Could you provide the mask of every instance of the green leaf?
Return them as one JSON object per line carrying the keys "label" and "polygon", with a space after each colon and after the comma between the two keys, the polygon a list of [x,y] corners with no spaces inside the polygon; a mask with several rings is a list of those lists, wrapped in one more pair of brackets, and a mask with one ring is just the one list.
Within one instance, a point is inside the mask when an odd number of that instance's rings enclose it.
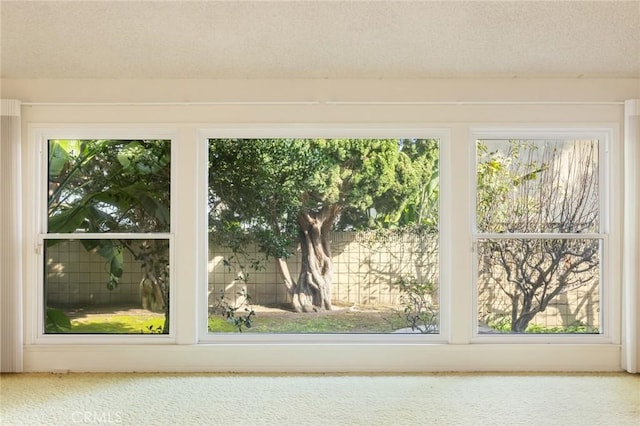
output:
{"label": "green leaf", "polygon": [[110,290],[114,290],[119,284],[119,278],[113,275],[110,275],[109,280],[107,283],[107,288]]}
{"label": "green leaf", "polygon": [[124,265],[123,252],[119,249],[111,259],[110,266],[110,274],[118,278],[122,277],[123,271],[123,263]]}
{"label": "green leaf", "polygon": [[126,169],[127,168],[130,166],[131,162],[129,159],[128,154],[123,151],[122,151],[117,154],[118,163],[119,162],[122,166],[122,167]]}
{"label": "green leaf", "polygon": [[103,257],[109,260],[115,255],[115,248],[111,241],[105,240],[101,241],[100,241],[98,250],[98,254],[99,254]]}
{"label": "green leaf", "polygon": [[59,176],[62,172],[67,164],[70,158],[68,153],[61,145],[59,141],[49,141],[49,176],[50,178]]}
{"label": "green leaf", "polygon": [[67,316],[62,310],[54,308],[46,308],[46,321],[45,330],[48,332],[57,332],[66,331],[72,328],[70,320]]}
{"label": "green leaf", "polygon": [[58,213],[49,217],[48,222],[48,231],[55,233],[66,233],[73,232],[81,228],[87,216],[88,211],[84,204],[76,207],[64,209]]}

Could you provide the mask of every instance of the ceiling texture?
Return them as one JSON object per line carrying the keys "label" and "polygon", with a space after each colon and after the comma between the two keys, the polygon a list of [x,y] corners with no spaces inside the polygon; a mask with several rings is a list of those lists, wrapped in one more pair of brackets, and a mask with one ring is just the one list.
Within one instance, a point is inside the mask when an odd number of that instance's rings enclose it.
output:
{"label": "ceiling texture", "polygon": [[513,2],[457,1],[203,1],[2,1],[0,5],[1,23],[1,78],[99,78],[122,79],[178,78],[236,79],[288,78],[360,78],[387,79],[461,77],[640,77],[640,1],[517,1]]}

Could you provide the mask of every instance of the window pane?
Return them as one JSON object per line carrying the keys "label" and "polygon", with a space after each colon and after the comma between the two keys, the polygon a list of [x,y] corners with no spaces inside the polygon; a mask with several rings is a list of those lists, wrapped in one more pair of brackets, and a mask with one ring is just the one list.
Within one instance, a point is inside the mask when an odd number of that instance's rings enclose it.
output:
{"label": "window pane", "polygon": [[479,263],[478,268],[478,312],[481,333],[600,333],[599,306],[601,244],[599,239],[489,239],[478,242]]}
{"label": "window pane", "polygon": [[211,139],[209,146],[209,332],[317,333],[369,333],[412,332],[437,333],[439,328],[438,263],[438,211],[439,201],[438,140],[425,139]]}
{"label": "window pane", "polygon": [[170,223],[170,140],[49,140],[48,147],[48,233],[95,232],[168,232]]}
{"label": "window pane", "polygon": [[169,319],[169,240],[142,240],[136,239],[114,240],[103,239],[79,240],[52,240],[45,240],[44,273],[45,333],[137,334],[142,333],[168,333]]}
{"label": "window pane", "polygon": [[479,232],[498,233],[599,233],[599,207],[598,140],[477,140],[477,225]]}

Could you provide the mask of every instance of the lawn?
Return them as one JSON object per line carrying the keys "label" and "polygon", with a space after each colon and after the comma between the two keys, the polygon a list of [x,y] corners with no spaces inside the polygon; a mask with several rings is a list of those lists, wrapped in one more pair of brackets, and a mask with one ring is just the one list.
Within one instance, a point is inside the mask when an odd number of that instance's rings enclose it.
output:
{"label": "lawn", "polygon": [[[258,311],[252,319],[250,328],[243,328],[242,332],[253,333],[389,333],[407,326],[397,313],[390,309],[376,310],[361,310],[355,311],[348,309],[339,309],[335,311],[308,313],[297,313],[284,310],[278,311],[262,312]],[[208,323],[209,332],[237,332],[238,328],[219,315],[210,315]]]}
{"label": "lawn", "polygon": [[[285,309],[269,308],[254,306],[256,313],[253,317],[249,328],[243,326],[241,331],[245,333],[319,333],[390,333],[408,327],[399,312],[390,307],[357,310],[342,308],[327,312],[297,313]],[[161,333],[164,322],[164,315],[139,309],[125,309],[104,311],[96,310],[92,311],[74,310],[64,312],[59,320],[62,327],[46,332],[56,334],[140,334]],[[597,329],[586,329],[582,326],[562,327],[544,327],[534,324],[527,329],[527,333],[598,333]],[[219,314],[210,314],[208,321],[208,332],[213,333],[237,333],[239,329]],[[509,333],[511,329],[493,326],[493,332],[502,333]],[[52,309],[53,313],[59,315],[63,310]]]}
{"label": "lawn", "polygon": [[[272,309],[256,307],[257,313],[252,317],[251,328],[242,328],[242,332],[255,333],[389,333],[407,326],[399,315],[390,308],[362,310],[343,308],[328,312],[297,313],[282,309]],[[65,334],[136,334],[159,333],[164,323],[164,315],[138,309],[123,309],[108,311],[66,311],[63,321],[67,321],[63,328],[50,332]],[[209,316],[208,326],[209,332],[238,333],[238,328],[221,316],[216,314]]]}
{"label": "lawn", "polygon": [[138,334],[161,333],[164,323],[164,314],[157,313],[135,308],[104,308],[87,308],[67,309],[47,308],[47,322],[46,327],[47,333],[56,334]]}
{"label": "lawn", "polygon": [[66,333],[83,334],[100,334],[104,333],[111,334],[140,334],[157,333],[161,332],[164,322],[164,317],[148,317],[137,315],[114,315],[106,316],[95,316],[88,320],[80,319],[71,320],[71,329]]}

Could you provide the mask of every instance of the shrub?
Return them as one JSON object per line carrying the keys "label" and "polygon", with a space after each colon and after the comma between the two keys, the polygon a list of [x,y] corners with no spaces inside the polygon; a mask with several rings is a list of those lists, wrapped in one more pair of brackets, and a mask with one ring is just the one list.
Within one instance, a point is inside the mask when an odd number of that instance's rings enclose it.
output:
{"label": "shrub", "polygon": [[432,333],[437,332],[438,328],[439,310],[438,304],[433,302],[437,299],[437,288],[435,284],[430,282],[419,282],[414,276],[407,276],[398,280],[398,284],[400,292],[400,301],[402,308],[399,313],[407,326],[413,331],[417,330],[421,333]]}

